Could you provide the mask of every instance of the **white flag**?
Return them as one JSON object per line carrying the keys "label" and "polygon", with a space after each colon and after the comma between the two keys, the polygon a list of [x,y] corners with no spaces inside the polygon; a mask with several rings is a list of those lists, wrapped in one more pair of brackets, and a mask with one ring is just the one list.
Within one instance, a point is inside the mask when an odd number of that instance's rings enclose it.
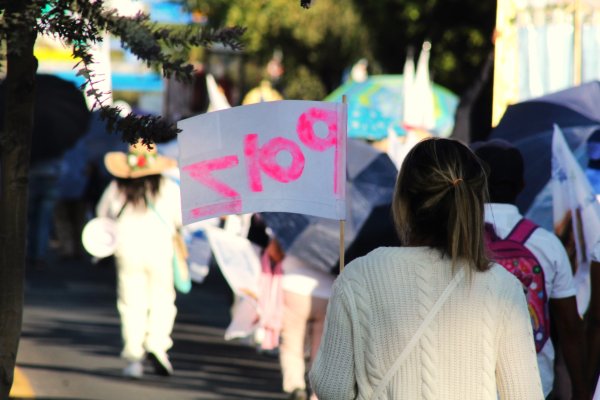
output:
{"label": "white flag", "polygon": [[597,201],[593,190],[585,174],[566,142],[563,133],[555,124],[552,145],[552,178],[554,230],[564,244],[570,259],[574,273],[574,281],[577,291],[577,301],[580,314],[584,313],[588,306],[590,297],[590,279],[589,275],[590,259],[594,244],[600,240],[600,205]]}

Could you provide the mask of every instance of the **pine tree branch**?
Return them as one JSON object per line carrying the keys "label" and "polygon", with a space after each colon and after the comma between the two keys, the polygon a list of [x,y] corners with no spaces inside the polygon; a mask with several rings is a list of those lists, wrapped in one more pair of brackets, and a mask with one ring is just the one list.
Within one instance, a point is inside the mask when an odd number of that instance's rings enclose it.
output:
{"label": "pine tree branch", "polygon": [[45,4],[45,12],[38,16],[38,30],[43,34],[58,37],[71,46],[73,58],[79,60],[74,68],[78,68],[77,75],[83,77],[85,82],[81,87],[88,95],[95,97],[93,109],[99,109],[110,131],[120,131],[125,142],[134,143],[140,138],[147,143],[175,138],[179,130],[160,117],[128,115],[120,118],[120,109],[103,104],[102,98],[105,94],[94,85],[103,79],[96,75],[93,68],[94,60],[90,50],[92,45],[101,43],[105,30],[121,39],[121,45],[150,67],[161,69],[163,76],[172,76],[181,81],[191,81],[193,68],[181,54],[187,51],[170,54],[169,49],[175,48],[189,50],[191,46],[200,46],[209,47],[216,42],[238,51],[242,46],[241,38],[246,28],[235,27],[218,29],[202,29],[198,26],[166,27],[150,20],[148,15],[141,13],[131,17],[121,16],[114,9],[106,9],[102,0],[92,2],[85,0],[36,0],[38,5]]}

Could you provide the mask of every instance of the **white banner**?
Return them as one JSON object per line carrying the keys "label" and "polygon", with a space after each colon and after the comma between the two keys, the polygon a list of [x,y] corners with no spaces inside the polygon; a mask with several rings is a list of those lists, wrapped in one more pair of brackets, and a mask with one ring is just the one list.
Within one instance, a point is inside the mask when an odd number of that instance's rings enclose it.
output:
{"label": "white banner", "polygon": [[290,100],[261,103],[208,113],[183,120],[178,123],[179,164],[181,179],[182,217],[184,224],[217,216],[266,211],[291,212],[341,220],[345,218],[346,104],[336,103]]}
{"label": "white banner", "polygon": [[258,252],[248,239],[222,229],[214,227],[210,227],[205,230],[214,256],[220,269],[233,292],[238,296],[245,295],[249,295],[256,299],[259,297],[259,282],[261,271],[261,265]]}
{"label": "white banner", "polygon": [[561,130],[555,124],[552,145],[552,177],[554,228],[555,232],[564,244],[570,259],[574,273],[574,281],[577,291],[577,300],[579,312],[583,315],[588,306],[590,297],[590,280],[589,271],[591,254],[594,246],[600,239],[600,205],[597,201],[593,190],[584,172],[574,156],[565,140]]}

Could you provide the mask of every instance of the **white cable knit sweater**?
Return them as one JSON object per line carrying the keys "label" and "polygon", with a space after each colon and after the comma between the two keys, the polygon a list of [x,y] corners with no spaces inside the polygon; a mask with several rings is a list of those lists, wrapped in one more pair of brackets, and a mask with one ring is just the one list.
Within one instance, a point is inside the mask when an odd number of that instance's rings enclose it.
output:
{"label": "white cable knit sweater", "polygon": [[[449,297],[406,360],[389,383],[381,399],[494,399],[514,399],[518,400],[543,399],[529,314],[521,285],[516,278],[498,264],[485,273],[468,274]],[[317,357],[309,375],[312,387],[320,400],[370,399],[376,386],[399,355],[452,278],[451,260],[442,257],[438,251],[425,247],[387,248],[378,249],[350,263],[336,281],[328,309],[324,334]]]}

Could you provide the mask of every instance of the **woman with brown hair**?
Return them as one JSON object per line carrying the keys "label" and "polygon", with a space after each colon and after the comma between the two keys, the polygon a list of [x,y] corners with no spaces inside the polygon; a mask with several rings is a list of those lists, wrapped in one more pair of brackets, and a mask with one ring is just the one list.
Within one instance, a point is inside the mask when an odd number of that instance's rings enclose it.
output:
{"label": "woman with brown hair", "polygon": [[327,313],[325,330],[318,355],[310,374],[311,385],[320,400],[366,399],[497,399],[499,394],[502,399],[543,399],[529,314],[521,285],[516,278],[487,257],[484,241],[484,205],[487,195],[485,171],[477,158],[466,146],[455,140],[432,138],[420,142],[407,155],[397,179],[393,205],[393,217],[403,247],[382,247],[350,263],[336,280]]}

